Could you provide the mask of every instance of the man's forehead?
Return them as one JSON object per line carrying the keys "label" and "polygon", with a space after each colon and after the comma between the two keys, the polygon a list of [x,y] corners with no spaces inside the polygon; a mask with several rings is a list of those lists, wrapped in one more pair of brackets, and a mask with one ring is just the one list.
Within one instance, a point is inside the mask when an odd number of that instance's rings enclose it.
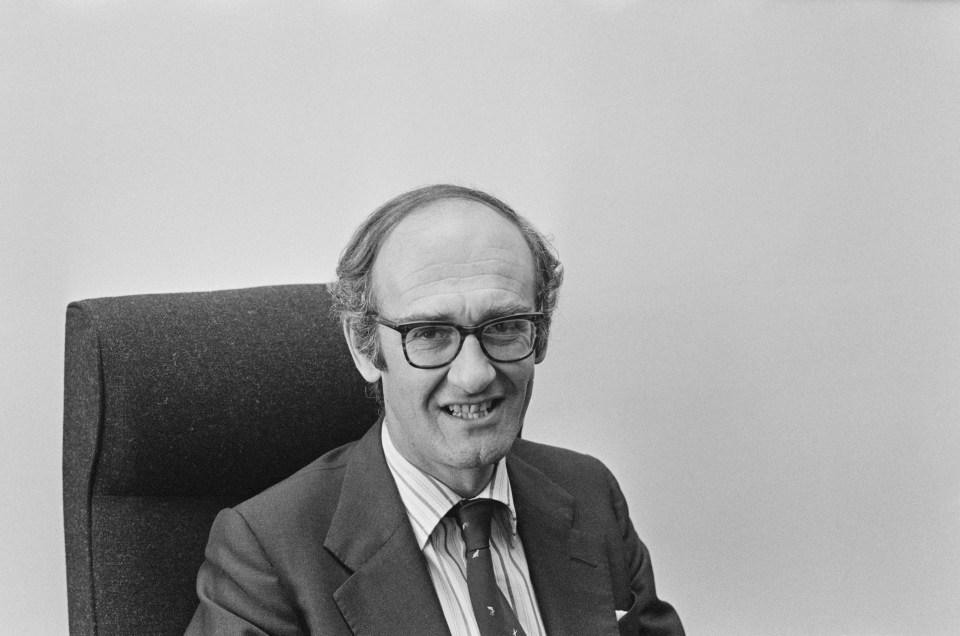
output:
{"label": "man's forehead", "polygon": [[411,212],[397,224],[388,236],[387,240],[396,235],[404,236],[409,239],[418,237],[426,239],[445,237],[453,238],[462,232],[471,233],[493,232],[499,230],[506,230],[517,235],[522,240],[519,229],[516,224],[498,211],[484,203],[469,199],[449,198],[431,202]]}
{"label": "man's forehead", "polygon": [[469,301],[475,305],[521,304],[532,305],[535,297],[533,256],[518,227],[499,213],[478,201],[446,200],[432,204],[412,213],[397,225],[381,246],[373,268],[374,292],[380,303],[393,305],[395,310],[436,311],[439,304],[454,307]]}

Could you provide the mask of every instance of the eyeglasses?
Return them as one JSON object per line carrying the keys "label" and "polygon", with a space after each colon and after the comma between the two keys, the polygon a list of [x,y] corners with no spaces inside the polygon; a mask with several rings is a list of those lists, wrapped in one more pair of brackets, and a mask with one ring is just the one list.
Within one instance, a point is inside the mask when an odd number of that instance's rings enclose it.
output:
{"label": "eyeglasses", "polygon": [[474,327],[464,327],[450,322],[434,321],[422,321],[398,324],[371,313],[375,321],[400,333],[405,357],[408,363],[415,368],[428,369],[438,368],[451,363],[458,355],[467,336],[475,335],[484,354],[493,361],[503,363],[520,361],[530,356],[534,350],[537,333],[537,326],[544,315],[540,312],[503,316],[484,322]]}

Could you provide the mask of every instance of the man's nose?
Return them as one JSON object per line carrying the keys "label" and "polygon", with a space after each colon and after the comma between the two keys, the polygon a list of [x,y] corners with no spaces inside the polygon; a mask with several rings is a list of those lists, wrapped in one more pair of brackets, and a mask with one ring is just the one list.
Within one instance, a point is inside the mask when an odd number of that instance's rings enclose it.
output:
{"label": "man's nose", "polygon": [[476,336],[470,335],[465,338],[459,353],[452,363],[448,371],[447,380],[469,394],[481,393],[494,379],[496,375],[496,370],[482,350]]}

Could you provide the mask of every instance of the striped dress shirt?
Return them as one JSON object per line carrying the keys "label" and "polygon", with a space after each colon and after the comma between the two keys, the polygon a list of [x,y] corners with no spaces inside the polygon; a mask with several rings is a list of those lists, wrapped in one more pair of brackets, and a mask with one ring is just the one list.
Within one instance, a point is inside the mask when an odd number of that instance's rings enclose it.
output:
{"label": "striped dress shirt", "polygon": [[[382,443],[387,463],[396,483],[415,536],[427,562],[429,572],[452,636],[480,636],[472,608],[467,585],[463,538],[455,521],[445,515],[461,498],[448,487],[411,464],[394,447],[387,426],[382,427]],[[476,496],[494,499],[507,506],[495,514],[491,535],[491,554],[498,585],[513,608],[522,627],[528,636],[546,636],[532,584],[522,543],[516,531],[516,512],[504,458],[496,464],[491,482]]]}

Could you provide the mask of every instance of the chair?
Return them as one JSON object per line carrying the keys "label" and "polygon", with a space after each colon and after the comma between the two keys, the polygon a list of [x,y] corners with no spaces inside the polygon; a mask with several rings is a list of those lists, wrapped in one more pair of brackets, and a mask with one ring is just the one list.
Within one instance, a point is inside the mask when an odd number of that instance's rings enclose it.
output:
{"label": "chair", "polygon": [[196,607],[195,579],[211,523],[219,509],[232,506],[279,481],[328,450],[360,437],[377,418],[377,404],[366,396],[363,380],[353,367],[339,325],[330,315],[330,297],[322,285],[292,285],[197,293],[144,295],[78,301],[67,306],[63,460],[63,491],[70,629],[72,635],[182,634]]}

